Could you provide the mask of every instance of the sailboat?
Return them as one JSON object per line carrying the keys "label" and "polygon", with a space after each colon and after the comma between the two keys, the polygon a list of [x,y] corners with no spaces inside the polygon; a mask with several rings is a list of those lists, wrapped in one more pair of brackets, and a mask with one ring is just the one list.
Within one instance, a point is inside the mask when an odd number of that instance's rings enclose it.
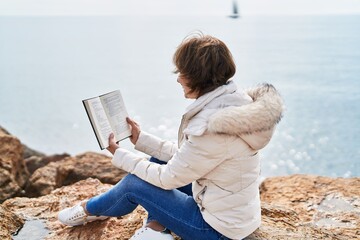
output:
{"label": "sailboat", "polygon": [[228,16],[231,18],[239,18],[240,16],[238,12],[238,10],[237,1],[235,0],[233,0],[232,9],[232,14]]}

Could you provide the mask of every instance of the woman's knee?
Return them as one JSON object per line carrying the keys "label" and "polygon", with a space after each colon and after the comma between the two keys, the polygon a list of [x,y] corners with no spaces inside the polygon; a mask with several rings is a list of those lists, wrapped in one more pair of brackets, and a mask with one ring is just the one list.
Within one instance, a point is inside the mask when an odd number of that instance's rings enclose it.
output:
{"label": "woman's knee", "polygon": [[145,188],[149,184],[145,181],[136,176],[137,175],[131,174],[129,173],[128,175],[124,177],[121,181],[114,186],[115,188],[121,186],[122,189],[126,191],[124,192],[132,192],[137,190],[141,190]]}

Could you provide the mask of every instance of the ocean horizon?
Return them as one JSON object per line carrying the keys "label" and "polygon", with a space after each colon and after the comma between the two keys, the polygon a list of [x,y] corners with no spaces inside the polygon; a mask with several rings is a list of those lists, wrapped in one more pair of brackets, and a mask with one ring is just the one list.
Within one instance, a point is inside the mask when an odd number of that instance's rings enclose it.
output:
{"label": "ocean horizon", "polygon": [[[358,106],[360,98],[360,15],[331,15],[307,16],[252,16],[236,19],[220,16],[150,16],[146,17],[124,16],[82,16],[0,17],[0,125],[31,148],[47,154],[68,153],[74,155],[89,151],[107,153],[100,150],[83,106],[81,100],[119,89],[122,93],[129,115],[137,121],[143,130],[176,142],[178,126],[185,109],[192,101],[184,99],[182,90],[173,73],[172,54],[185,36],[194,31],[198,31],[218,37],[228,45],[235,59],[237,70],[234,80],[239,88],[249,88],[265,82],[273,84],[284,98],[286,109],[270,143],[261,153],[262,163],[262,173],[263,177],[293,174],[310,174],[334,177],[360,177],[360,110]],[[132,145],[126,140],[119,144],[132,151]]]}

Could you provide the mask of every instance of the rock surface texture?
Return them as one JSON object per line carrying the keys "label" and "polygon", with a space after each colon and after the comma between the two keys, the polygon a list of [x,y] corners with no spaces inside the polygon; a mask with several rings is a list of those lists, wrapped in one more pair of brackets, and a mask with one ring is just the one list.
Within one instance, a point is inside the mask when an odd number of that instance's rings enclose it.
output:
{"label": "rock surface texture", "polygon": [[[291,176],[270,178],[264,181],[261,186],[262,210],[262,225],[258,230],[246,238],[247,240],[272,239],[359,239],[360,229],[360,178],[345,179],[320,177],[304,175],[293,175]],[[35,219],[43,219],[50,233],[44,239],[128,239],[136,229],[141,226],[143,220],[146,216],[146,212],[140,206],[132,214],[119,218],[113,218],[100,222],[89,223],[84,226],[74,227],[67,227],[60,224],[56,219],[56,215],[59,210],[107,190],[112,185],[102,184],[99,180],[90,178],[78,182],[72,185],[63,187],[53,191],[48,195],[37,198],[15,198],[5,201],[2,205],[20,217],[28,220]]]}
{"label": "rock surface texture", "polygon": [[[110,218],[106,220],[88,223],[84,226],[72,227],[68,227],[63,225],[57,221],[57,214],[60,209],[70,207],[79,202],[101,193],[112,187],[108,184],[102,184],[99,180],[90,178],[86,180],[80,181],[70,186],[67,186],[54,190],[51,194],[37,198],[15,198],[4,201],[3,206],[10,210],[15,214],[27,220],[39,219],[44,221],[49,231],[48,235],[44,239],[54,240],[75,239],[129,239],[137,228],[140,228],[146,213],[143,209],[139,207],[132,213],[120,218]],[[25,228],[20,231],[26,231]]]}
{"label": "rock surface texture", "polygon": [[49,156],[35,155],[28,156],[27,158],[24,158],[28,170],[30,174],[33,174],[36,170],[45,166],[51,162],[55,162],[60,161],[66,158],[66,157],[70,157],[70,155],[65,153],[63,154],[57,154]]}
{"label": "rock surface texture", "polygon": [[260,186],[262,203],[262,226],[246,239],[347,239],[359,239],[360,233],[360,178],[333,178],[305,175],[292,175],[284,177],[275,177],[266,179]]}
{"label": "rock surface texture", "polygon": [[[110,158],[101,154],[88,152],[74,157],[67,154],[48,156],[33,150],[21,144],[19,140],[0,127],[0,239],[9,240],[18,232],[14,239],[22,234],[22,239],[86,240],[90,239],[125,240],[130,238],[136,229],[140,228],[147,213],[143,208],[139,207],[133,212],[125,216],[89,223],[83,226],[73,227],[64,226],[57,221],[57,215],[58,211],[106,191],[114,184],[118,182],[127,173],[112,166]],[[334,178],[305,175],[292,175],[288,176],[267,178],[260,186],[260,192],[262,203],[262,226],[245,239],[249,240],[270,239],[280,240],[287,239],[335,239],[339,240],[360,239],[360,178]]]}
{"label": "rock surface texture", "polygon": [[15,234],[23,225],[24,224],[24,220],[17,215],[12,212],[4,206],[0,205],[0,239],[5,240],[9,240],[11,239],[11,235]]}
{"label": "rock surface texture", "polygon": [[111,158],[101,154],[88,152],[74,157],[67,157],[59,161],[51,162],[45,166],[38,169],[34,172],[30,178],[27,186],[25,189],[27,196],[32,197],[42,196],[48,194],[53,190],[62,186],[71,184],[89,177],[96,178],[104,183],[115,184],[127,174],[127,173],[122,170],[115,167],[111,164]]}
{"label": "rock surface texture", "polygon": [[21,195],[23,193],[22,189],[26,183],[29,174],[26,167],[25,163],[23,159],[23,147],[20,141],[15,137],[10,135],[4,130],[0,128],[0,203],[8,198]]}

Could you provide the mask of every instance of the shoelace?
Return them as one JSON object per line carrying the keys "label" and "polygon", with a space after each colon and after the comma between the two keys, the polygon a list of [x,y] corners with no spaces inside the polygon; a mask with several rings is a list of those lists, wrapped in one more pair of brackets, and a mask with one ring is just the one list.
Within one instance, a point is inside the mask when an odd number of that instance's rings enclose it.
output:
{"label": "shoelace", "polygon": [[85,217],[87,216],[81,213],[78,213],[76,214],[72,217],[69,219],[72,220],[86,216]]}
{"label": "shoelace", "polygon": [[[81,212],[77,211],[73,216],[68,219],[71,220],[71,221],[79,218],[83,218],[84,222],[85,225],[87,218],[87,216],[85,212]],[[75,206],[71,209],[72,211],[77,210],[75,209],[79,206]]]}
{"label": "shoelace", "polygon": [[[137,232],[136,236],[137,236],[144,232],[145,231],[149,230],[151,228],[146,227],[145,228],[141,228],[143,229],[139,232]],[[163,229],[165,230],[159,231],[159,232],[164,234],[168,233],[168,229],[166,228]]]}

